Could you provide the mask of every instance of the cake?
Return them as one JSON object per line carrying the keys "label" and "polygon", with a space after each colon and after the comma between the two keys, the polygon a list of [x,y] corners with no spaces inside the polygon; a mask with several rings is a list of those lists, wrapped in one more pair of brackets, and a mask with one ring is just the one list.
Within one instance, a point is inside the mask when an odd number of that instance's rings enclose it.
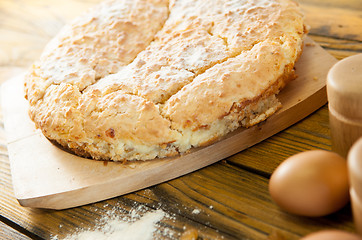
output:
{"label": "cake", "polygon": [[281,108],[277,95],[286,84],[295,78],[294,65],[301,53],[305,31],[302,14],[297,3],[290,0],[170,0],[113,0],[103,2],[86,12],[64,27],[46,46],[39,60],[34,63],[25,77],[25,96],[29,103],[29,116],[47,138],[58,143],[78,155],[99,160],[146,160],[174,156],[188,152],[192,148],[209,145],[236,129],[250,127],[264,120]]}

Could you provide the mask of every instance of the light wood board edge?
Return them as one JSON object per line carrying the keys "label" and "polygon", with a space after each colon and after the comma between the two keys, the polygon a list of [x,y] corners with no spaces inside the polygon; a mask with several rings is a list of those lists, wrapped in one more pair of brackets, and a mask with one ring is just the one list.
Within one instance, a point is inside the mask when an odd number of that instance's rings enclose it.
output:
{"label": "light wood board edge", "polygon": [[[325,88],[325,78],[329,68],[338,61],[309,39],[306,40],[307,44],[304,48],[304,52],[296,66],[297,73],[301,75],[283,90],[279,97],[283,105],[282,109],[262,123],[248,129],[240,129],[228,135],[223,139],[207,147],[194,149],[189,153],[179,157],[132,163],[123,166],[118,163],[109,163],[105,167],[103,162],[84,159],[63,151],[56,147],[43,137],[39,131],[35,131],[34,127],[25,131],[28,135],[23,136],[15,134],[15,139],[10,131],[8,147],[15,195],[21,206],[56,209],[65,209],[99,201],[121,195],[157,184],[183,175],[209,165],[245,149],[269,137],[302,119],[325,104],[327,100]],[[76,179],[77,176],[70,177],[71,172],[64,175],[69,178],[67,183],[57,183],[59,186],[53,186],[50,178],[47,182],[48,186],[42,188],[37,184],[33,185],[25,184],[29,179],[23,176],[27,170],[32,170],[34,175],[41,174],[37,170],[43,171],[48,167],[52,167],[51,162],[60,156],[67,161],[72,161],[72,165],[89,165],[88,167],[101,170],[94,180],[91,172],[84,178]],[[7,82],[2,87],[2,100],[5,118],[5,128],[9,133],[7,125],[15,122],[20,123],[24,120],[13,120],[24,115],[24,106],[11,106],[13,102],[17,102],[16,98],[23,97],[13,93],[14,85],[22,84],[20,77]],[[25,160],[24,157],[31,157],[34,149],[35,160],[41,153],[49,156],[50,166],[36,166],[37,162],[32,163],[29,159]],[[306,86],[300,83],[307,80],[313,83]],[[41,144],[43,147],[33,147],[31,143]],[[102,176],[109,170],[110,176]],[[69,171],[72,166],[68,166],[65,170]],[[23,168],[22,172],[18,172],[19,168]],[[14,126],[9,130],[14,131]],[[46,178],[39,181],[47,181]]]}

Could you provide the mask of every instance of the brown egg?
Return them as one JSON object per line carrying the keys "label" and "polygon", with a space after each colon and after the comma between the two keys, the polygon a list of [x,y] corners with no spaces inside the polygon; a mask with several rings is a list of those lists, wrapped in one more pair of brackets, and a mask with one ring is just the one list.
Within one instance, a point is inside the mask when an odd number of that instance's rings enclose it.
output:
{"label": "brown egg", "polygon": [[302,238],[301,240],[362,240],[362,238],[359,236],[355,234],[340,230],[323,230],[318,232],[312,233]]}
{"label": "brown egg", "polygon": [[281,208],[290,213],[305,216],[314,217],[327,215],[340,209],[348,203],[349,199],[349,189],[346,160],[335,153],[322,150],[312,150],[310,151],[302,152],[292,156],[279,165],[273,173],[270,179],[269,186],[269,190],[272,198]]}

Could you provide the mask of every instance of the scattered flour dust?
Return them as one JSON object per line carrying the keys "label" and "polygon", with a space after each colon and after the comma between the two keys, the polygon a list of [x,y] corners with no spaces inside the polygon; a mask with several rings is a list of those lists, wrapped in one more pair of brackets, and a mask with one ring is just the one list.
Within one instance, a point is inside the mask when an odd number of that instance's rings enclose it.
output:
{"label": "scattered flour dust", "polygon": [[199,208],[198,210],[197,208],[193,210],[192,213],[193,214],[199,214],[201,212]]}
{"label": "scattered flour dust", "polygon": [[115,217],[111,218],[108,216],[102,219],[102,224],[97,229],[93,230],[84,230],[72,235],[65,238],[65,240],[106,240],[110,239],[125,240],[149,240],[153,239],[153,235],[157,228],[156,223],[162,220],[166,215],[161,209],[149,212],[146,212],[141,218],[137,211],[133,210],[130,213],[130,219]]}

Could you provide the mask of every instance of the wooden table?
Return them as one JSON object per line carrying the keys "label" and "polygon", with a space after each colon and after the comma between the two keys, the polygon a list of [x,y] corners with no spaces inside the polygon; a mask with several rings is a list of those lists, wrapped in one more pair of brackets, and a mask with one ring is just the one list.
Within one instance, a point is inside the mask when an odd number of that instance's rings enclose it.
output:
{"label": "wooden table", "polygon": [[[286,158],[298,152],[313,149],[323,149],[330,150],[331,146],[328,119],[328,108],[326,105],[302,121],[264,141],[250,148],[210,166],[177,179],[113,199],[84,206],[60,211],[25,208],[19,205],[13,194],[9,162],[2,120],[0,114],[0,239],[45,239],[56,238],[61,239],[83,229],[91,229],[100,225],[101,219],[110,214],[127,217],[138,212],[150,212],[161,208],[168,216],[161,221],[155,234],[160,239],[241,239],[297,239],[311,232],[327,228],[336,228],[354,232],[354,228],[351,214],[350,205],[335,213],[326,217],[314,218],[299,217],[285,213],[273,203],[268,192],[268,179],[275,168]],[[64,24],[84,9],[95,4],[99,0],[68,0],[64,1],[30,0],[0,0],[0,81],[4,81],[28,66],[39,56],[44,46]],[[298,0],[306,16],[306,23],[311,27],[308,35],[339,60],[362,51],[362,0]]]}

